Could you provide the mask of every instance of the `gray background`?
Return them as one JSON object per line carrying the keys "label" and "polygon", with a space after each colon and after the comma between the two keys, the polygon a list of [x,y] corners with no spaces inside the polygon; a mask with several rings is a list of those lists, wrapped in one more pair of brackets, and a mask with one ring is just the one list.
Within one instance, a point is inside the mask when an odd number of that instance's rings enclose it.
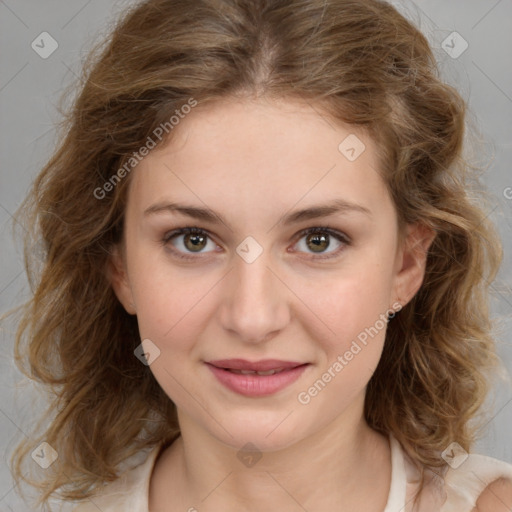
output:
{"label": "gray background", "polygon": [[[81,61],[93,42],[104,34],[116,16],[131,0],[43,0],[0,0],[0,119],[1,127],[0,150],[1,159],[0,184],[0,312],[4,312],[26,298],[28,294],[20,247],[14,243],[11,234],[12,215],[22,200],[31,182],[52,152],[56,143],[53,125],[59,118],[55,106],[63,89],[79,72]],[[499,340],[499,352],[509,375],[512,368],[512,335],[508,334],[512,310],[512,221],[512,175],[510,170],[512,121],[512,69],[510,56],[512,48],[512,0],[487,1],[479,0],[395,0],[394,4],[423,31],[433,46],[444,79],[459,90],[470,105],[469,121],[479,133],[481,144],[471,148],[477,158],[488,164],[488,171],[483,180],[495,196],[493,205],[488,214],[498,226],[504,241],[505,258],[498,280],[494,283],[493,314],[501,322],[502,334]],[[0,466],[0,510],[20,512],[28,510],[17,497],[7,464],[7,456],[19,438],[25,436],[37,415],[45,406],[44,397],[15,369],[12,359],[13,321],[2,323],[0,367],[0,452],[3,460]],[[512,462],[512,387],[499,381],[486,436],[473,450]],[[58,42],[58,49],[46,59],[41,58],[30,45],[45,30]],[[468,48],[455,59],[442,48],[448,44],[459,50],[462,40],[446,39],[455,30],[468,44]]]}

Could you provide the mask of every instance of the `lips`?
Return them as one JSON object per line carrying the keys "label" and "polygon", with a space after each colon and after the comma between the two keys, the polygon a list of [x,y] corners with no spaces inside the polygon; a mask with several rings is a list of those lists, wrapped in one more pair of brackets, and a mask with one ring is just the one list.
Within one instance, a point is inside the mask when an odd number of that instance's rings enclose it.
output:
{"label": "lips", "polygon": [[225,368],[225,370],[229,371],[236,374],[247,375],[255,375],[264,376],[273,375],[281,372],[285,369],[281,368],[268,370],[264,371],[242,370]]}
{"label": "lips", "polygon": [[297,367],[302,365],[305,363],[279,360],[275,359],[270,359],[252,362],[242,359],[228,359],[224,360],[215,360],[208,363],[219,368],[230,370],[250,372],[252,373],[272,371],[276,370],[280,371]]}
{"label": "lips", "polygon": [[232,391],[247,396],[253,397],[270,395],[283,389],[299,378],[309,364],[305,363],[279,360],[265,360],[253,362],[241,359],[231,359],[229,360],[218,360],[207,362],[207,365],[219,382]]}

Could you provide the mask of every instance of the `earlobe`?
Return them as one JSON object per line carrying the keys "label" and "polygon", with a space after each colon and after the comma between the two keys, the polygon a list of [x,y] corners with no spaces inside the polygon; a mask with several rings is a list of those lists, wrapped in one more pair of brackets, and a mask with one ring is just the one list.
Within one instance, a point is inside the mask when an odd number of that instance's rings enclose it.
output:
{"label": "earlobe", "polygon": [[107,276],[118,299],[129,314],[136,314],[136,310],[126,268],[126,264],[120,246],[115,246],[111,252],[107,267]]}
{"label": "earlobe", "polygon": [[434,230],[423,224],[419,223],[407,225],[406,236],[403,245],[398,254],[397,272],[395,276],[395,293],[398,301],[404,306],[411,300],[421,287],[425,274],[427,257],[429,249],[436,235]]}

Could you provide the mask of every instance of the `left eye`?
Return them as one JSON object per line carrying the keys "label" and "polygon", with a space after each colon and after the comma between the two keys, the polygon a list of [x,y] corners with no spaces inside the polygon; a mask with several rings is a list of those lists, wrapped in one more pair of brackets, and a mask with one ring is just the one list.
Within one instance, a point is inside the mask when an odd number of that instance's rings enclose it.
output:
{"label": "left eye", "polygon": [[[310,249],[315,253],[322,254],[316,258],[328,258],[338,254],[344,247],[350,245],[350,239],[342,233],[327,227],[315,227],[304,230],[299,234],[300,238],[299,243],[304,237],[305,241],[305,246]],[[326,251],[331,245],[331,238],[335,239],[338,245],[338,247],[331,251],[327,252]],[[328,256],[323,256],[325,253]]]}
{"label": "left eye", "polygon": [[[316,258],[328,258],[340,252],[344,246],[350,245],[350,240],[346,235],[342,233],[327,227],[314,227],[303,230],[298,234],[299,238],[295,245],[299,245],[303,238],[306,252],[309,250],[321,256],[313,256]],[[216,244],[212,241],[208,232],[200,228],[188,227],[184,227],[173,231],[166,234],[161,242],[166,246],[170,243],[176,250],[172,250],[179,258],[190,259],[195,259],[190,254],[205,252],[210,251],[202,251],[208,244],[209,238],[214,252]],[[325,251],[332,246],[331,240],[333,237],[339,246],[330,252]],[[180,245],[186,250],[177,249]]]}

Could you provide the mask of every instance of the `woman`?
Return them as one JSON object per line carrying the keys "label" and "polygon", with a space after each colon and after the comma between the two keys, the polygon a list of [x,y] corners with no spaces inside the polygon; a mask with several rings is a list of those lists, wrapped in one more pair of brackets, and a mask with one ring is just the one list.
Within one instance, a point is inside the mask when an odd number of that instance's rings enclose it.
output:
{"label": "woman", "polygon": [[[440,81],[427,39],[389,4],[379,1],[202,1],[148,0],[133,7],[116,26],[107,45],[91,55],[82,88],[71,111],[62,145],[39,176],[25,206],[34,230],[40,229],[46,250],[45,264],[18,334],[18,359],[23,360],[23,338],[34,377],[53,386],[56,413],[38,446],[48,464],[42,473],[41,504],[57,491],[65,500],[83,500],[77,511],[269,510],[448,511],[493,511],[512,506],[512,465],[469,452],[478,433],[472,421],[486,396],[489,372],[497,365],[487,303],[489,286],[500,264],[499,240],[465,180],[470,170],[462,157],[465,103],[454,89]],[[29,442],[14,457],[14,472],[21,478],[21,463],[39,443]]]}

